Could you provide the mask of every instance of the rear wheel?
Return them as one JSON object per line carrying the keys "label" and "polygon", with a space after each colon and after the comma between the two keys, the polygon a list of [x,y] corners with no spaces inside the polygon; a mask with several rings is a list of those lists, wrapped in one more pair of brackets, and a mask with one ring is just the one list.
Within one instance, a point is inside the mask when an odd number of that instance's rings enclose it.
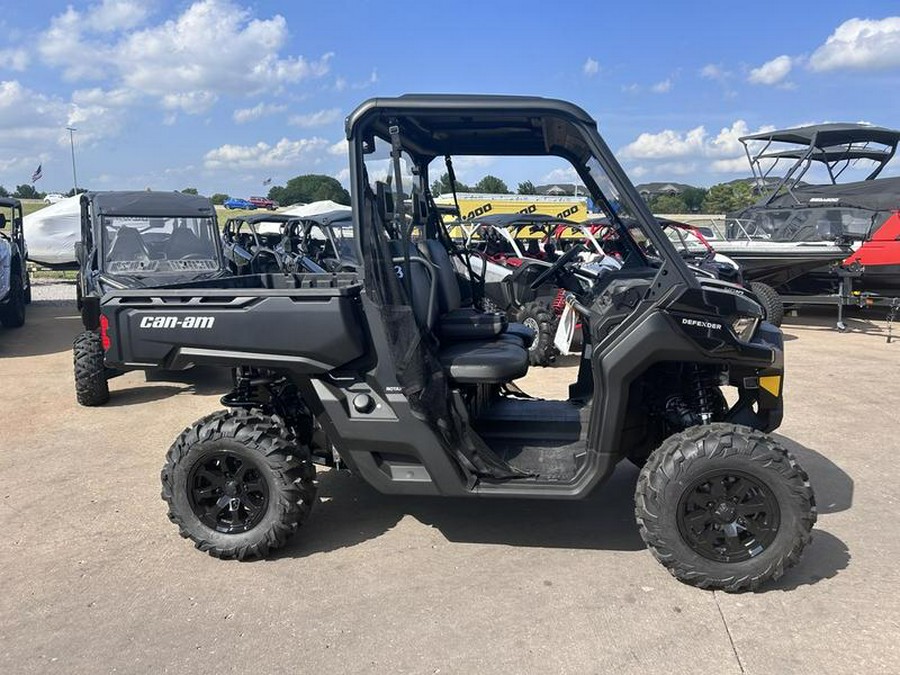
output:
{"label": "rear wheel", "polygon": [[811,531],[816,519],[815,499],[807,476],[790,454],[770,436],[746,427],[722,423],[695,427],[670,437],[651,456],[641,472],[636,489],[636,517],[641,535],[653,555],[679,580],[699,587],[732,591],[758,588],[764,582],[779,578],[787,568],[795,564],[811,538]]}
{"label": "rear wheel", "polygon": [[4,327],[13,328],[23,327],[25,320],[26,296],[21,274],[13,267],[10,273],[10,288],[6,303],[0,307],[0,322]]}
{"label": "rear wheel", "polygon": [[252,411],[226,410],[207,416],[182,432],[169,451],[161,474],[163,499],[168,503],[170,520],[178,526],[181,536],[193,540],[197,548],[215,557],[233,559],[258,558],[283,545],[307,517],[313,505],[316,491],[315,472],[308,447],[299,443],[287,429],[274,418]]}
{"label": "rear wheel", "polygon": [[76,395],[77,400],[80,405],[92,407],[102,405],[109,400],[109,393],[108,384],[104,362],[104,354],[100,334],[95,331],[84,331],[75,338],[73,348],[74,371]]}
{"label": "rear wheel", "polygon": [[556,359],[556,349],[554,345],[554,336],[556,321],[552,311],[543,303],[535,301],[524,305],[517,313],[517,321],[525,325],[533,331],[535,336],[528,350],[529,356],[530,365],[547,366]]}
{"label": "rear wheel", "polygon": [[777,326],[781,326],[784,316],[784,306],[781,298],[774,288],[762,282],[751,282],[749,285],[751,290],[760,300],[766,313],[765,320]]}

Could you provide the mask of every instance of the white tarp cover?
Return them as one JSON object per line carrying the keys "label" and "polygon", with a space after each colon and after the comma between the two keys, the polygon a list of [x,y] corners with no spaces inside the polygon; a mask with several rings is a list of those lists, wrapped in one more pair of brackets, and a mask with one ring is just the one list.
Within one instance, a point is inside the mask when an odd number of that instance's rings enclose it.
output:
{"label": "white tarp cover", "polygon": [[52,204],[24,217],[23,226],[30,260],[47,265],[61,265],[75,263],[74,246],[80,239],[80,209],[79,196],[73,196]]}
{"label": "white tarp cover", "polygon": [[350,211],[351,207],[339,204],[330,200],[325,200],[302,205],[293,205],[280,210],[279,213],[294,216],[303,217],[307,217],[335,211]]}

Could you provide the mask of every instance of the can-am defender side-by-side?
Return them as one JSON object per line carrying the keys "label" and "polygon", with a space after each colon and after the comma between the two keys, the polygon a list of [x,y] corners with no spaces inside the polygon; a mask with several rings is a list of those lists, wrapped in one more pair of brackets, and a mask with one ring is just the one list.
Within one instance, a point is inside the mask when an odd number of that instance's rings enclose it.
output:
{"label": "can-am defender side-by-side", "polygon": [[[217,290],[173,289],[112,291],[102,301],[108,362],[119,365],[209,363],[236,367],[236,387],[221,400],[228,407],[189,426],[171,445],[161,477],[170,519],[202,550],[220,558],[257,558],[282,545],[311,512],[316,488],[314,462],[347,467],[382,493],[447,497],[581,499],[601,485],[623,458],[642,466],[634,504],[640,534],[658,560],[682,581],[708,588],[745,589],[778,577],[799,559],[815,521],[814,497],[805,473],[771,433],[782,421],[783,360],[781,332],[761,319],[762,307],[743,288],[701,282],[676,253],[584,111],[563,101],[521,97],[419,95],[366,101],[346,120],[359,273],[262,275],[255,288],[226,283]],[[461,285],[448,250],[454,250],[429,192],[429,170],[464,155],[553,156],[566,159],[618,228],[625,252],[621,268],[599,276],[590,289],[575,288],[568,300],[586,326],[581,363],[567,400],[532,399],[511,384],[529,371],[525,340],[517,328],[461,304]],[[536,288],[550,277],[569,285],[577,245],[531,279]],[[652,266],[620,220],[630,214],[661,256]],[[374,174],[387,154],[391,168],[391,185]],[[439,332],[447,320],[457,332]]]}
{"label": "can-am defender side-by-side", "polygon": [[205,197],[174,192],[128,191],[85,192],[81,197],[81,238],[74,248],[78,264],[77,299],[84,329],[74,340],[73,350],[76,396],[79,403],[86,406],[102,405],[109,400],[108,379],[123,372],[127,368],[110,368],[104,364],[104,347],[101,329],[105,321],[100,312],[100,298],[111,290],[138,289],[193,282],[212,283],[229,274],[223,258],[214,205]]}
{"label": "can-am defender side-by-side", "polygon": [[31,300],[31,284],[26,263],[28,253],[23,230],[23,213],[21,203],[17,198],[0,198],[0,325],[11,328],[21,327],[25,324],[26,306]]}

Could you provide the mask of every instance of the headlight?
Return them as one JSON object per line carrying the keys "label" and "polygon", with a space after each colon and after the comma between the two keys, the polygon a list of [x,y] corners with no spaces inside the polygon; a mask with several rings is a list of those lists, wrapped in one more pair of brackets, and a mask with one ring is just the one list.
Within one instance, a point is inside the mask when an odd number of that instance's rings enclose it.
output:
{"label": "headlight", "polygon": [[741,341],[748,342],[752,339],[759,323],[759,317],[739,316],[732,320],[731,327],[735,334]]}

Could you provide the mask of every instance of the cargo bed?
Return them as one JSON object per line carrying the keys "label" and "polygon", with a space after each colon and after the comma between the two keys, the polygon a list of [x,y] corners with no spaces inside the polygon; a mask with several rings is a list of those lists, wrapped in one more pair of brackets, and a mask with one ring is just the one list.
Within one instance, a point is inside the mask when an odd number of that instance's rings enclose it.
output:
{"label": "cargo bed", "polygon": [[104,296],[101,303],[105,336],[106,362],[109,367],[182,369],[195,364],[276,366],[310,374],[332,371],[366,356],[367,344],[366,324],[359,297],[361,286],[355,274],[262,274],[143,290],[112,291]]}

